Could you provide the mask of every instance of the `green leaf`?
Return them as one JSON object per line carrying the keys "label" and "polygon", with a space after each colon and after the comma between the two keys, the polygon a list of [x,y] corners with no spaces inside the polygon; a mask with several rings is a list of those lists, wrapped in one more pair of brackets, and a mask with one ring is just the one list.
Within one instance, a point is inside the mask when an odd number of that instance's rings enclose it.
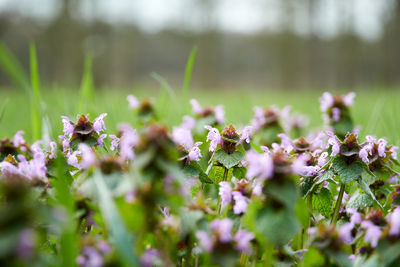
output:
{"label": "green leaf", "polygon": [[138,260],[133,250],[133,237],[127,232],[126,227],[120,215],[109,190],[104,182],[102,174],[98,171],[96,171],[93,176],[96,187],[98,191],[99,202],[100,209],[109,229],[110,233],[111,242],[115,245],[117,251],[124,266],[138,266]]}
{"label": "green leaf", "polygon": [[327,180],[332,179],[335,175],[333,171],[332,170],[328,170],[323,174],[314,182],[312,186],[307,192],[305,196],[306,197],[307,197],[309,193],[313,192],[316,186],[322,183]]}
{"label": "green leaf", "polygon": [[362,165],[360,162],[356,161],[348,165],[342,157],[337,157],[333,162],[333,168],[339,175],[342,180],[343,183],[346,184],[351,182],[357,179],[361,175],[364,170]]}
{"label": "green leaf", "polygon": [[323,255],[316,249],[312,247],[307,250],[308,251],[304,254],[304,258],[303,265],[301,266],[314,267],[320,267],[324,266],[325,262],[325,259]]}
{"label": "green leaf", "polygon": [[333,198],[331,192],[327,189],[323,187],[318,194],[313,195],[312,202],[312,206],[314,210],[316,210],[325,217],[330,217],[332,212]]}
{"label": "green leaf", "polygon": [[204,183],[208,183],[212,184],[213,182],[203,171],[197,162],[191,162],[191,164],[190,165],[186,165],[183,170],[184,174],[189,178],[191,177],[195,178],[199,178],[200,181]]}
{"label": "green leaf", "polygon": [[214,158],[221,164],[226,168],[229,169],[239,164],[244,157],[244,155],[243,153],[239,151],[235,151],[235,152],[231,154],[227,154],[226,152],[222,150],[217,150],[219,151],[216,151]]}
{"label": "green leaf", "polygon": [[285,180],[285,181],[278,183],[270,183],[264,187],[267,193],[267,194],[276,200],[282,203],[287,207],[291,209],[296,205],[296,202],[298,197],[297,188],[294,182]]}
{"label": "green leaf", "polygon": [[197,223],[203,216],[203,212],[198,210],[194,210],[182,209],[181,214],[180,212],[181,224],[181,230],[180,234],[181,238],[183,238],[188,234],[191,232],[195,232]]}
{"label": "green leaf", "polygon": [[304,228],[310,227],[309,226],[309,216],[310,216],[306,201],[304,199],[300,198],[297,201],[295,208],[295,213],[297,218]]}
{"label": "green leaf", "polygon": [[371,190],[368,184],[365,183],[363,179],[359,179],[357,180],[361,187],[370,198],[383,210],[383,208],[379,201],[378,202],[374,194]]}
{"label": "green leaf", "polygon": [[373,206],[373,202],[370,196],[364,193],[357,192],[350,198],[347,204],[347,208],[353,208],[358,210],[358,211],[362,210],[366,207],[370,207]]}
{"label": "green leaf", "polygon": [[234,168],[233,169],[233,177],[234,175],[237,179],[241,179],[245,177],[247,170],[245,167],[236,167]]}
{"label": "green leaf", "polygon": [[385,266],[387,266],[393,262],[397,259],[397,263],[400,256],[400,242],[398,241],[394,244],[386,239],[381,239],[378,244],[377,251],[381,260],[383,260]]}

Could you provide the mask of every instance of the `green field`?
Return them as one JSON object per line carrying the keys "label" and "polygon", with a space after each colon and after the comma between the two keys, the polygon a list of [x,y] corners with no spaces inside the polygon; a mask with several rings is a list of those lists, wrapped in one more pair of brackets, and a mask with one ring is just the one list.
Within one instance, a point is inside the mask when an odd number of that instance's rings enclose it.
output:
{"label": "green field", "polygon": [[[236,125],[247,125],[253,115],[252,107],[256,105],[266,107],[274,104],[281,108],[287,105],[291,105],[294,111],[307,115],[310,119],[310,130],[322,123],[318,99],[323,91],[283,91],[234,89],[235,90],[190,90],[188,99],[197,98],[203,106],[214,106],[218,104],[224,104],[227,122]],[[112,89],[95,91],[94,103],[88,105],[87,110],[93,118],[104,112],[109,113],[105,120],[109,133],[114,132],[120,122],[129,122],[135,125],[135,119],[134,112],[128,109],[126,98],[127,94],[135,94],[139,99],[150,98],[156,105],[163,121],[170,126],[179,124],[181,116],[185,110],[190,112],[190,107],[186,101],[180,100],[179,93],[176,102],[172,101],[166,90],[155,88],[146,89],[141,88],[129,90],[122,90]],[[400,120],[398,116],[400,109],[398,102],[400,98],[400,90],[375,89],[377,90],[358,90],[352,113],[356,125],[361,125],[361,135],[367,134],[373,134],[379,137],[386,137],[390,143],[400,145]],[[12,136],[18,130],[24,130],[29,141],[31,134],[31,122],[29,98],[23,90],[16,90],[4,89],[0,91],[1,107],[5,105],[4,113],[0,125],[0,137]],[[62,125],[60,115],[66,115],[72,118],[76,117],[80,91],[54,88],[42,91],[42,97],[45,104],[45,113],[48,117],[53,130],[52,134],[53,138],[61,134]]]}

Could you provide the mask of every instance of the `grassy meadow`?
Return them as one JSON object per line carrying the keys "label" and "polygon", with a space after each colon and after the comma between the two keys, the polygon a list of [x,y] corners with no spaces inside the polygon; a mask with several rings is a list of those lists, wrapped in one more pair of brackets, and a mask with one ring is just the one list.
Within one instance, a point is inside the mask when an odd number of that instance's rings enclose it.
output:
{"label": "grassy meadow", "polygon": [[[109,113],[105,120],[108,133],[114,132],[120,122],[130,122],[132,126],[136,124],[134,112],[128,109],[127,94],[134,94],[140,99],[149,98],[154,102],[164,123],[170,126],[180,124],[182,114],[191,110],[187,99],[194,98],[198,99],[202,106],[214,106],[218,104],[224,105],[227,123],[231,123],[235,125],[245,125],[249,123],[253,115],[252,106],[257,105],[263,107],[267,107],[271,105],[277,105],[280,109],[287,105],[291,105],[293,111],[309,116],[310,121],[309,128],[313,129],[322,123],[318,99],[324,91],[304,90],[299,91],[257,90],[236,89],[230,90],[190,90],[185,100],[181,96],[180,90],[176,90],[175,98],[171,92],[162,88],[136,88],[131,90],[123,89],[105,89],[94,91],[93,101],[87,104],[84,110],[93,118],[104,112]],[[400,98],[400,90],[377,89],[373,90],[358,90],[354,106],[351,111],[356,125],[361,125],[361,134],[370,133],[380,137],[386,137],[390,143],[400,145],[400,120],[398,116],[400,109],[398,102]],[[4,110],[0,125],[0,134],[2,138],[7,136],[11,137],[17,130],[24,130],[27,139],[31,140],[32,133],[29,98],[25,91],[16,89],[1,89],[0,94],[0,107]],[[42,89],[42,100],[44,104],[44,112],[51,125],[51,136],[54,138],[61,134],[62,126],[60,116],[64,115],[75,118],[78,113],[79,90],[69,89],[53,88],[49,89]]]}

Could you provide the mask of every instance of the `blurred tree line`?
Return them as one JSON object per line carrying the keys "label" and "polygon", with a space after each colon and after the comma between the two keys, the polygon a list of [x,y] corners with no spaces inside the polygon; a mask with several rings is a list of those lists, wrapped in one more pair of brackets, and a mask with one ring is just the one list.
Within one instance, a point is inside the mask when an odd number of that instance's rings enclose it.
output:
{"label": "blurred tree line", "polygon": [[[198,50],[193,79],[194,86],[206,88],[225,87],[331,88],[346,88],[378,85],[392,87],[397,86],[400,81],[400,0],[394,0],[393,4],[383,17],[384,31],[380,38],[372,41],[362,38],[354,31],[351,4],[345,4],[339,34],[332,38],[321,38],[317,32],[315,17],[320,0],[301,0],[301,4],[306,6],[307,14],[307,34],[299,34],[294,30],[295,24],[292,14],[296,0],[282,0],[281,5],[284,16],[283,25],[277,32],[262,32],[255,34],[237,34],[224,32],[215,28],[212,21],[206,16],[212,13],[213,1],[199,0],[195,1],[204,14],[206,26],[203,31],[196,32],[179,29],[168,29],[152,34],[143,32],[136,24],[122,23],[108,23],[100,19],[85,20],[76,15],[77,0],[63,0],[61,9],[57,16],[48,23],[42,23],[34,18],[19,16],[12,12],[0,12],[0,40],[4,42],[28,70],[29,63],[28,48],[29,41],[34,40],[37,46],[41,75],[46,85],[57,84],[64,86],[78,86],[82,74],[85,55],[90,54],[94,57],[93,69],[95,84],[100,87],[125,87],[151,82],[150,73],[156,72],[165,77],[173,84],[180,84],[183,78],[186,61],[192,47],[197,44]],[[9,85],[9,80],[0,71],[0,85],[5,86]]]}

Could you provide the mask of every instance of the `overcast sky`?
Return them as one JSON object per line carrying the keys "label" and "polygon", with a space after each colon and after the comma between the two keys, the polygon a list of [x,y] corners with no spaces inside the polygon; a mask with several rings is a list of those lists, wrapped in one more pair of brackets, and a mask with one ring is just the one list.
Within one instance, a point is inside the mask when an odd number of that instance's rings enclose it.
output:
{"label": "overcast sky", "polygon": [[[206,16],[194,3],[200,1],[189,0],[80,0],[80,16],[87,18],[101,18],[109,22],[118,22],[135,23],[143,30],[149,32],[156,32],[165,28],[181,27],[186,30],[195,31],[201,31],[205,26],[210,24],[218,29],[229,32],[249,34],[261,31],[278,31],[282,25],[282,18],[288,15],[282,12],[280,5],[280,0],[213,0],[209,1],[214,5],[213,13]],[[372,40],[378,38],[382,32],[382,17],[389,6],[390,0],[320,0],[321,4],[317,17],[314,22],[315,27],[321,36],[328,38],[335,35],[346,15],[342,11],[347,9],[338,7],[338,1],[345,4],[353,3],[355,29],[363,38]],[[16,11],[28,16],[49,20],[56,15],[60,8],[60,0],[0,0],[0,12],[9,11]],[[307,33],[307,14],[304,6],[299,3],[293,18],[296,26],[295,30],[299,33]]]}

